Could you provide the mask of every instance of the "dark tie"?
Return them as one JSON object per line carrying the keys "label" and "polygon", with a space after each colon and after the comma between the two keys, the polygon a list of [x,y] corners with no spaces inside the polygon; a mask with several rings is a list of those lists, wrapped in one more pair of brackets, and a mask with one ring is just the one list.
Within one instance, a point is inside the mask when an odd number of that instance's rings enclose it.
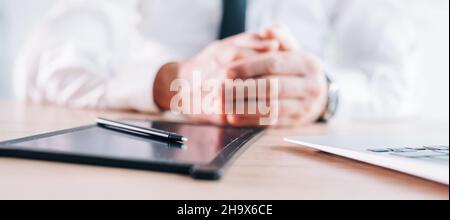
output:
{"label": "dark tie", "polygon": [[223,39],[231,36],[245,32],[246,28],[246,18],[247,4],[247,0],[222,0],[222,6],[223,10],[222,21],[220,30],[219,39]]}

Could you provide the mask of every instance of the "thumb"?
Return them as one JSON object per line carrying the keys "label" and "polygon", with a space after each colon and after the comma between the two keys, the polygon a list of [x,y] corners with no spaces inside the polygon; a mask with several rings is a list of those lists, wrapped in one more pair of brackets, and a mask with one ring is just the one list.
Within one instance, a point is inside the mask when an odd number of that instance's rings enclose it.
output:
{"label": "thumb", "polygon": [[274,25],[276,26],[269,27],[262,30],[259,35],[263,38],[276,40],[280,42],[280,50],[285,51],[292,51],[301,49],[296,39],[288,28],[285,27],[280,25]]}

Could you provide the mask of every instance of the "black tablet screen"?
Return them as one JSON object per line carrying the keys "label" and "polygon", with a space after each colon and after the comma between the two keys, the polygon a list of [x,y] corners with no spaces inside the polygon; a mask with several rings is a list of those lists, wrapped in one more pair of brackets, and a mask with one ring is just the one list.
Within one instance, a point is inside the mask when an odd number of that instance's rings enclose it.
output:
{"label": "black tablet screen", "polygon": [[199,125],[194,125],[160,122],[132,121],[125,122],[143,127],[150,127],[178,133],[188,137],[189,141],[184,144],[184,146],[166,142],[162,140],[154,140],[147,138],[118,132],[95,126],[66,133],[42,138],[15,143],[12,146],[19,149],[37,151],[99,157],[103,157],[115,159],[124,159],[179,164],[208,164],[219,154],[222,149],[236,140],[252,131],[252,129],[224,128],[220,127]]}

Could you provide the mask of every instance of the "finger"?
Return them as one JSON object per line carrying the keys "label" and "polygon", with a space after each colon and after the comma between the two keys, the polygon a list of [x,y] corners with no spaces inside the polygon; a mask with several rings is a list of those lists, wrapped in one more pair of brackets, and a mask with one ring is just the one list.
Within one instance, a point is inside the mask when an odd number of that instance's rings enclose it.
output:
{"label": "finger", "polygon": [[229,73],[229,78],[242,78],[240,79],[254,78],[266,75],[303,75],[316,74],[321,71],[320,62],[314,57],[310,55],[299,52],[281,52],[277,53],[269,53],[260,55],[250,59],[242,60],[238,61],[231,66]]}
{"label": "finger", "polygon": [[[291,126],[300,126],[314,123],[323,111],[325,104],[317,100],[303,99],[281,99],[277,100],[271,100],[265,104],[258,101],[227,102],[232,104],[231,106],[232,112],[224,111],[227,115],[226,119],[229,124],[235,126],[272,126],[277,125],[282,127]],[[266,123],[271,122],[270,125]]]}
{"label": "finger", "polygon": [[300,122],[299,118],[295,117],[283,116],[278,119],[276,124],[273,126],[271,127],[282,128],[289,128],[294,127],[300,124]]}
{"label": "finger", "polygon": [[251,47],[249,47],[248,45],[244,45],[240,47],[242,48],[249,48],[253,49],[258,52],[262,53],[267,52],[271,52],[278,51],[280,47],[280,42],[276,40],[269,40],[265,39],[267,40],[262,40],[258,42],[255,42],[253,46]]}
{"label": "finger", "polygon": [[300,117],[300,116],[304,114],[304,104],[301,100],[291,99],[286,99],[288,100],[283,100],[279,102],[279,110],[278,114],[281,116],[288,116],[294,118]]}
{"label": "finger", "polygon": [[279,114],[278,118],[274,127],[283,127],[283,128],[287,127],[302,126],[314,123],[316,120],[316,118],[312,116],[311,111],[312,105],[311,107],[311,102],[306,101],[302,100],[284,100],[280,102]]}
{"label": "finger", "polygon": [[236,62],[240,60],[249,59],[250,59],[259,55],[261,53],[257,51],[257,50],[245,48],[241,48],[235,55],[235,57],[233,61]]}
{"label": "finger", "polygon": [[269,127],[267,126],[274,127],[291,127],[304,124],[298,117],[294,117],[286,115],[280,115],[279,117],[273,118],[269,121],[273,122],[270,124],[262,124],[261,121],[264,118],[255,116],[250,117],[239,115],[228,115],[227,118],[227,123],[232,126],[241,127]]}
{"label": "finger", "polygon": [[237,115],[227,115],[227,123],[232,126],[241,127],[249,127],[260,126],[260,117],[255,115],[251,116]]}
{"label": "finger", "polygon": [[229,79],[225,80],[222,88],[224,92],[222,94],[225,100],[230,101],[244,101],[262,99],[267,99],[272,97],[277,98],[279,97],[278,90],[279,92],[278,85],[278,81],[271,81],[268,79],[264,79],[248,79],[244,80],[236,79]]}
{"label": "finger", "polygon": [[258,119],[270,117],[277,117],[284,116],[284,117],[288,116],[294,118],[299,118],[304,115],[308,111],[305,107],[306,103],[301,100],[293,99],[287,99],[283,100],[272,101],[271,103],[263,103],[264,111],[262,109],[260,102],[246,101],[233,103],[233,112],[227,112],[227,114],[238,119],[242,119],[244,121],[249,121],[243,119],[247,118],[251,121]]}
{"label": "finger", "polygon": [[[264,78],[271,82],[277,82],[276,88],[278,91],[272,93],[277,94],[280,99],[295,99],[308,100],[313,99],[320,95],[322,89],[320,81],[316,80],[312,77],[304,76],[305,77],[291,76],[280,76],[282,77],[274,76],[269,76]],[[266,97],[272,97],[270,94]]]}
{"label": "finger", "polygon": [[280,43],[278,40],[274,39],[265,39],[261,38],[258,34],[244,33],[245,34],[241,34],[233,36],[224,40],[223,41],[228,44],[229,44],[238,49],[240,49],[245,48],[263,52],[272,51],[276,51],[280,47]]}
{"label": "finger", "polygon": [[267,28],[262,31],[261,30],[260,37],[267,39],[275,39],[279,41],[280,43],[280,50],[287,51],[292,51],[301,49],[297,41],[293,35],[287,28],[280,26],[276,26],[268,28]]}
{"label": "finger", "polygon": [[270,115],[272,111],[273,112],[278,113],[278,107],[277,103],[273,102],[274,104],[273,106],[272,103],[268,102],[259,101],[255,101],[251,100],[253,101],[226,101],[224,106],[225,110],[224,109],[225,114],[230,115],[241,115],[244,117],[264,117]]}
{"label": "finger", "polygon": [[318,85],[306,77],[290,76],[265,76],[265,77],[254,79],[248,79],[244,81],[235,80],[225,84],[223,88],[225,91],[224,96],[226,100],[250,100],[248,99],[259,100],[272,98],[287,99],[305,99],[311,96],[315,97],[318,89]]}

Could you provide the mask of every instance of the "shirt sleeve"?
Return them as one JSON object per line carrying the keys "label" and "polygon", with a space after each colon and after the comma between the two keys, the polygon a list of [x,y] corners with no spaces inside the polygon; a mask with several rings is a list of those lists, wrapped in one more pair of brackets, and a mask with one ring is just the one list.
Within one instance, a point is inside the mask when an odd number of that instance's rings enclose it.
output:
{"label": "shirt sleeve", "polygon": [[416,86],[418,74],[417,53],[414,29],[408,18],[394,1],[376,1],[342,0],[336,8],[336,12],[332,24],[331,54],[326,62],[328,72],[338,85],[340,89],[340,106],[337,116],[356,119],[385,119],[407,117],[417,112],[417,100],[420,93]]}
{"label": "shirt sleeve", "polygon": [[49,103],[78,108],[87,108],[125,110],[135,110],[145,112],[159,112],[153,100],[153,82],[158,69],[164,64],[176,58],[160,45],[144,38],[139,30],[140,18],[137,1],[109,1],[105,0],[93,1],[82,0],[74,1],[62,1],[54,7],[50,14],[35,31],[32,37],[23,49],[16,65],[18,93],[32,102]]}

